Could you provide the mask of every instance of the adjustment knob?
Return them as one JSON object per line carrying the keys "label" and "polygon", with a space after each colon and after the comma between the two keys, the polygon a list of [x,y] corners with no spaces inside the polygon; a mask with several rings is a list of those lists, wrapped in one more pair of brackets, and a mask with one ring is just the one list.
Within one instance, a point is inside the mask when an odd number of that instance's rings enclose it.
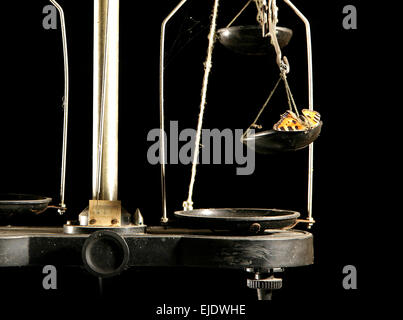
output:
{"label": "adjustment knob", "polygon": [[82,257],[85,267],[89,272],[98,277],[111,277],[119,274],[127,268],[129,260],[129,248],[124,238],[114,232],[106,230],[100,230],[95,232],[89,237],[86,240],[82,249]]}
{"label": "adjustment knob", "polygon": [[257,289],[263,289],[270,290],[281,289],[282,287],[282,279],[280,278],[275,278],[274,276],[270,276],[270,277],[263,279],[247,279],[247,284],[248,288]]}

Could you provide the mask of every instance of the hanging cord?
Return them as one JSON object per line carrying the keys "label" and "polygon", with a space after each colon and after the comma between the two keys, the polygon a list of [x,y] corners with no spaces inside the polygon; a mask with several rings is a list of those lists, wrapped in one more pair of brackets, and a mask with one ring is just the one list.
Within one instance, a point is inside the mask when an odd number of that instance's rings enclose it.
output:
{"label": "hanging cord", "polygon": [[287,80],[287,77],[285,72],[281,72],[280,76],[284,83],[287,96],[287,97],[289,108],[290,111],[294,111],[297,116],[299,117],[299,113],[293,96]]}
{"label": "hanging cord", "polygon": [[287,95],[289,110],[294,111],[298,118],[299,117],[299,113],[294,99],[290,88],[287,79],[287,75],[290,70],[290,66],[287,57],[282,55],[281,49],[278,42],[277,35],[278,12],[278,8],[275,0],[269,0],[269,3],[267,7],[268,11],[268,18],[269,32],[271,36],[271,42],[276,52],[277,58],[276,56],[276,61],[279,67],[280,71],[280,75],[284,83]]}
{"label": "hanging cord", "polygon": [[[261,23],[263,31],[263,36],[267,36],[270,34],[271,38],[271,42],[276,52],[277,57],[276,60],[280,70],[280,76],[278,80],[266,101],[260,110],[254,121],[243,134],[242,139],[245,139],[248,135],[251,129],[257,127],[256,123],[267,106],[278,86],[281,80],[283,80],[285,87],[290,112],[294,110],[298,117],[299,113],[297,107],[287,80],[287,75],[290,70],[290,66],[287,57],[282,55],[280,47],[278,43],[276,30],[278,19],[278,8],[276,5],[276,0],[270,0],[269,4],[266,0],[255,0],[258,11],[258,21]],[[267,23],[269,32],[267,35],[264,31],[267,27]]]}
{"label": "hanging cord", "polygon": [[279,78],[275,85],[266,101],[260,110],[257,116],[253,122],[244,133],[242,136],[242,140],[246,138],[252,128],[256,128],[257,126],[256,124],[258,120],[268,104],[276,90],[279,84],[282,79],[280,76]]}
{"label": "hanging cord", "polygon": [[247,129],[242,136],[241,140],[245,139],[253,128],[258,128],[257,122],[263,112],[269,103],[279,84],[283,79],[283,83],[284,82],[290,111],[294,111],[297,115],[299,118],[299,113],[294,100],[293,96],[289,87],[287,79],[285,74],[281,73],[279,78],[276,83],[269,96],[260,110],[254,121],[252,123]]}
{"label": "hanging cord", "polygon": [[66,210],[65,199],[65,191],[66,169],[67,147],[68,120],[69,89],[69,77],[68,56],[67,41],[65,19],[63,10],[61,6],[54,0],[49,1],[55,6],[59,13],[60,17],[60,22],[61,28],[63,49],[64,67],[64,91],[63,104],[62,106],[64,111],[63,130],[62,157],[61,172],[60,195],[60,202],[58,210],[59,214],[63,214]]}
{"label": "hanging cord", "polygon": [[192,198],[194,185],[195,181],[196,171],[196,167],[198,162],[200,141],[202,128],[203,117],[205,109],[207,92],[208,81],[210,72],[212,67],[212,55],[215,41],[216,37],[216,23],[218,14],[218,10],[219,0],[215,0],[212,17],[212,19],[209,36],[208,37],[209,41],[207,53],[207,57],[204,65],[205,69],[202,88],[201,102],[200,107],[200,111],[198,119],[198,123],[195,142],[195,146],[192,165],[191,178],[189,187],[188,198],[187,200],[183,202],[183,206],[184,210],[193,210],[193,203]]}
{"label": "hanging cord", "polygon": [[266,37],[269,35],[268,28],[268,9],[267,0],[254,0],[258,12],[257,17],[256,19],[261,26],[262,32],[262,37]]}
{"label": "hanging cord", "polygon": [[231,21],[226,27],[227,28],[229,28],[238,18],[246,9],[250,4],[253,0],[249,0],[246,4],[240,11]]}
{"label": "hanging cord", "polygon": [[268,25],[269,33],[271,37],[271,43],[273,46],[276,52],[277,57],[276,60],[281,72],[283,72],[283,68],[285,67],[287,60],[282,61],[282,53],[277,38],[277,34],[278,12],[278,8],[276,4],[276,0],[270,0],[267,8],[268,12]]}

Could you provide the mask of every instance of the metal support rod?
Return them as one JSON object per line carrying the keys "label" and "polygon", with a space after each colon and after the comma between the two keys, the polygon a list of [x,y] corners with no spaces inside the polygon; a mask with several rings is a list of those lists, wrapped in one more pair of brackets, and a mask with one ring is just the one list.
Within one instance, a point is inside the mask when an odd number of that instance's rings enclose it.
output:
{"label": "metal support rod", "polygon": [[[288,0],[283,0],[297,15],[305,24],[306,36],[307,52],[308,74],[308,87],[309,109],[313,111],[313,77],[312,54],[312,44],[311,37],[310,24],[307,18]],[[308,194],[307,198],[308,206],[307,204],[308,219],[311,223],[308,225],[308,229],[313,225],[314,221],[312,213],[313,183],[313,167],[314,145],[312,142],[309,146],[308,171]]]}
{"label": "metal support rod", "polygon": [[[106,94],[107,78],[106,74],[108,66],[108,32],[104,32],[104,63],[102,67],[102,77],[101,96],[100,115],[98,123],[99,123],[98,132],[98,138],[97,161],[97,166],[98,170],[96,180],[96,199],[100,201],[101,185],[101,181],[102,171],[98,168],[102,168],[103,148],[104,129],[105,119],[105,112]],[[104,18],[105,22],[105,29],[108,30],[109,6],[110,1],[108,0],[106,7],[106,13]]]}
{"label": "metal support rod", "polygon": [[63,109],[64,113],[63,124],[62,156],[61,171],[60,194],[60,202],[58,210],[60,214],[64,213],[66,209],[65,200],[65,191],[66,169],[67,146],[68,126],[68,114],[69,92],[69,73],[67,39],[66,32],[65,19],[63,10],[61,6],[54,0],[49,1],[55,6],[59,13],[60,17],[60,21],[62,37],[63,52],[64,66],[64,86]]}
{"label": "metal support rod", "polygon": [[160,96],[160,148],[161,174],[161,181],[162,203],[162,214],[161,223],[168,223],[167,211],[166,198],[166,176],[165,172],[166,156],[165,136],[164,97],[164,70],[165,64],[164,60],[165,48],[165,32],[166,26],[168,22],[176,13],[188,0],[182,0],[170,13],[163,21],[161,26],[160,49],[160,67],[159,82],[160,86],[159,90]]}
{"label": "metal support rod", "polygon": [[[94,39],[93,56],[94,60],[93,71],[93,154],[92,199],[116,201],[118,197],[118,104],[119,68],[119,0],[94,0]],[[101,150],[102,145],[101,161],[98,156]]]}

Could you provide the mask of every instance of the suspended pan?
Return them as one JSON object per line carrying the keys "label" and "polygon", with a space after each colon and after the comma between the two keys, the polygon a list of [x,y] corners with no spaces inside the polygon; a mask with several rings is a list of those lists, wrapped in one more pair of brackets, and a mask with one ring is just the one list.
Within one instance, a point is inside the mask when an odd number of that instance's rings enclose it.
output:
{"label": "suspended pan", "polygon": [[[270,36],[266,37],[262,37],[262,30],[260,26],[256,25],[248,25],[246,26],[232,26],[228,28],[222,28],[217,31],[219,42],[226,47],[231,50],[238,53],[248,55],[266,55],[274,51],[270,43]],[[289,42],[292,36],[292,30],[284,27],[277,27],[277,38],[281,48],[286,46]]]}
{"label": "suspended pan", "polygon": [[253,233],[255,234],[264,232],[267,229],[278,229],[291,228],[297,223],[297,219],[300,215],[298,212],[294,211],[275,209],[260,209],[238,208],[223,208],[219,209],[199,209],[184,211],[179,211],[175,212],[175,216],[187,227],[192,228],[206,228],[218,231],[221,230],[225,230],[234,231],[238,233]]}
{"label": "suspended pan", "polygon": [[52,199],[47,197],[33,195],[19,194],[0,194],[0,222],[10,222],[10,220],[17,220],[20,218],[24,218],[37,215],[43,212],[47,209],[49,204]]}
{"label": "suspended pan", "polygon": [[272,130],[264,131],[249,135],[242,139],[243,143],[256,152],[262,154],[273,154],[283,152],[296,151],[304,148],[317,139],[320,134],[323,122],[320,122],[318,126],[307,131],[280,131]]}

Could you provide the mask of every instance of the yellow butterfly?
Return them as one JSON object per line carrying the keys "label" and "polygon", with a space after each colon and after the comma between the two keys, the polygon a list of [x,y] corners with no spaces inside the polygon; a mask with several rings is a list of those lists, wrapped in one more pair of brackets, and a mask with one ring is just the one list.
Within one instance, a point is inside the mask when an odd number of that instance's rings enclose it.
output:
{"label": "yellow butterfly", "polygon": [[321,116],[318,112],[313,110],[303,109],[302,111],[303,115],[307,121],[310,127],[310,128],[314,128],[318,126],[320,122],[321,118]]}
{"label": "yellow butterfly", "polygon": [[305,131],[314,128],[318,126],[320,122],[320,114],[314,110],[302,109],[302,115],[299,117],[293,112],[289,110],[286,113],[282,114],[280,119],[273,127],[274,130],[279,131]]}

